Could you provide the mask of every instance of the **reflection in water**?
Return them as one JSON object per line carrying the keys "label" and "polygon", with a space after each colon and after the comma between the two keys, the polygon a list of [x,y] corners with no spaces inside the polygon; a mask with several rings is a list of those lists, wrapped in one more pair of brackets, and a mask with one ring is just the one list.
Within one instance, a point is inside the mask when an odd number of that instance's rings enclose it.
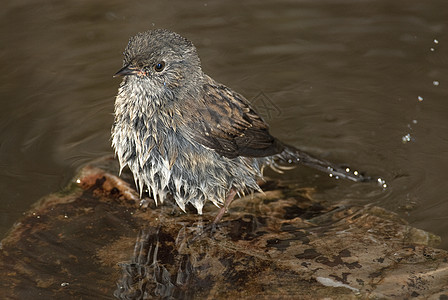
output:
{"label": "reflection in water", "polygon": [[[136,241],[131,262],[127,263],[120,263],[122,270],[122,276],[117,284],[118,288],[114,293],[114,296],[119,299],[149,299],[155,296],[163,299],[168,298],[185,299],[189,298],[185,287],[189,281],[193,271],[189,255],[178,254],[177,250],[173,248],[172,241],[160,240],[159,235],[160,228],[146,228],[141,231]],[[171,264],[179,268],[173,269],[167,264]]]}
{"label": "reflection in water", "polygon": [[[114,295],[117,299],[149,299],[155,297],[165,299],[186,299],[206,297],[212,294],[218,297],[219,291],[214,290],[216,286],[239,289],[252,289],[247,284],[247,274],[273,268],[272,264],[267,262],[269,255],[260,260],[259,255],[263,256],[272,251],[288,251],[292,245],[304,245],[310,242],[309,234],[306,230],[311,223],[304,222],[302,218],[312,219],[327,213],[328,209],[301,196],[302,190],[288,190],[289,198],[280,200],[274,198],[280,195],[276,190],[271,198],[244,198],[236,202],[230,219],[225,220],[215,226],[208,225],[200,221],[193,226],[178,226],[182,223],[174,222],[167,224],[161,218],[159,227],[146,227],[139,231],[130,262],[120,262],[121,272]],[[248,204],[257,207],[261,205],[263,201],[261,211],[250,209],[259,213],[253,214],[246,212]],[[267,194],[271,188],[278,187],[278,183],[268,182],[265,187]],[[255,255],[248,249],[263,249],[264,254]],[[194,216],[186,216],[188,224],[193,224]]]}

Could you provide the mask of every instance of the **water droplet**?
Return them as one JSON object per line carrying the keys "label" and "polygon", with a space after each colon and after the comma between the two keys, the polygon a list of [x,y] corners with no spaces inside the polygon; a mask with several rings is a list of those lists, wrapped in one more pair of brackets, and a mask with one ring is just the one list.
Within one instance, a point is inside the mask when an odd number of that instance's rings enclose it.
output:
{"label": "water droplet", "polygon": [[347,167],[345,170],[347,173],[350,172],[350,169]]}
{"label": "water droplet", "polygon": [[436,51],[435,50],[435,49],[431,47],[430,50],[432,52]]}
{"label": "water droplet", "polygon": [[78,179],[76,179],[76,183],[79,183],[77,184],[81,183],[81,181],[78,177]]}
{"label": "water droplet", "polygon": [[61,282],[61,287],[65,287],[70,285],[69,284],[68,282],[63,282],[62,284]]}
{"label": "water droplet", "polygon": [[424,100],[423,97],[419,96],[417,97],[419,102],[422,102]]}
{"label": "water droplet", "polygon": [[439,85],[439,81],[433,81],[433,84],[434,86],[438,86]]}
{"label": "water droplet", "polygon": [[405,143],[410,142],[412,139],[410,134],[409,133],[407,134],[406,135],[402,137],[402,142]]}
{"label": "water droplet", "polygon": [[418,122],[418,121],[414,119],[415,120],[412,120],[413,125],[414,124],[417,124]]}
{"label": "water droplet", "polygon": [[352,173],[357,176],[359,174],[358,171],[357,172],[356,170]]}
{"label": "water droplet", "polygon": [[384,188],[388,187],[387,186],[387,185],[384,179],[380,178],[377,179],[378,184]]}
{"label": "water droplet", "polygon": [[436,39],[433,40],[435,44],[438,44],[440,42]]}

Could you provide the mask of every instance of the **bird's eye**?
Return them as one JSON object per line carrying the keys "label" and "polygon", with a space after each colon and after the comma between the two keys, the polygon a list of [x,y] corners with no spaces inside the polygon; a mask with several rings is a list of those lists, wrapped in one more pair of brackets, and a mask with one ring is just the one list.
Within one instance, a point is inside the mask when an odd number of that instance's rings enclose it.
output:
{"label": "bird's eye", "polygon": [[165,66],[165,62],[162,61],[162,62],[157,63],[154,67],[155,71],[157,72],[161,72],[164,68]]}

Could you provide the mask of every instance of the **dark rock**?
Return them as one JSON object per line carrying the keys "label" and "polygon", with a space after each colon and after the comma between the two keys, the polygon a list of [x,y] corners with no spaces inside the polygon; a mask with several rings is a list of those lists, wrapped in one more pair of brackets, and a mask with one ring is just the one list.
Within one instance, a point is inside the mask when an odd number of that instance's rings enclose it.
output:
{"label": "dark rock", "polygon": [[430,233],[411,227],[396,215],[377,207],[361,207],[327,206],[312,199],[312,190],[292,188],[280,182],[267,182],[264,195],[258,194],[235,201],[229,212],[214,232],[208,225],[217,212],[213,205],[206,206],[204,215],[185,214],[169,201],[156,208],[151,200],[145,202],[146,209],[139,208],[140,199],[133,189],[132,178],[127,174],[122,175],[123,180],[113,174],[118,174],[116,162],[108,157],[83,168],[73,182],[63,191],[40,200],[14,227],[2,242],[0,250],[0,295],[5,299],[204,299],[243,298],[310,299],[330,297],[334,299],[361,298],[426,298],[430,296],[443,299],[448,292],[445,280],[448,276],[448,252],[433,248],[439,239]]}

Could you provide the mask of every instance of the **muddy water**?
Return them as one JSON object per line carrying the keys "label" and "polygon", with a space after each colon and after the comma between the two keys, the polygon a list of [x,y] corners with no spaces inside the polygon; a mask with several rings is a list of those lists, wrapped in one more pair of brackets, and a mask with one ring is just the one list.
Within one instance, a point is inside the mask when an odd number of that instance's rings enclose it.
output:
{"label": "muddy water", "polygon": [[0,190],[0,236],[4,235],[16,219],[40,197],[64,187],[79,166],[98,157],[112,153],[109,140],[114,97],[120,80],[111,77],[121,66],[121,54],[129,37],[137,32],[153,28],[167,28],[182,34],[194,42],[198,49],[205,72],[251,99],[270,124],[272,133],[281,139],[327,159],[351,166],[386,179],[388,186],[385,190],[375,185],[366,185],[333,179],[302,167],[283,176],[303,186],[315,186],[321,199],[379,205],[397,212],[417,227],[442,235],[444,248],[448,250],[448,191],[446,175],[448,164],[448,46],[448,1],[332,1],[177,1],[166,4],[162,1],[141,2],[137,1],[9,1],[3,5],[0,14]]}

